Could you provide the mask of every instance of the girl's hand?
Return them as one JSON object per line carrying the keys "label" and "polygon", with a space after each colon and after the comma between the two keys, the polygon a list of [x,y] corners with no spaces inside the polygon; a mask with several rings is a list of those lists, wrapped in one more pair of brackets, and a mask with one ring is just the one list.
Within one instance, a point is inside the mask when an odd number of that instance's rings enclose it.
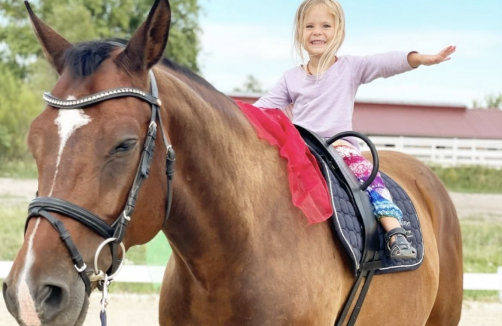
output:
{"label": "girl's hand", "polygon": [[429,66],[441,63],[447,61],[451,59],[450,55],[454,53],[456,50],[456,46],[448,46],[448,47],[439,52],[438,54],[434,55],[422,55],[421,62],[422,66],[423,65]]}

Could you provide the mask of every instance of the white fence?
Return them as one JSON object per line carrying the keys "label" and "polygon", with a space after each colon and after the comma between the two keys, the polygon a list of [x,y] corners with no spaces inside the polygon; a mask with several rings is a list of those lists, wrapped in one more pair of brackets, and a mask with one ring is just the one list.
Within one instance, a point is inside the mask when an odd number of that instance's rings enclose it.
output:
{"label": "white fence", "polygon": [[[444,166],[475,165],[481,165],[496,168],[502,168],[502,140],[461,139],[457,138],[436,138],[414,137],[394,137],[370,136],[370,138],[378,150],[393,150],[402,152],[413,156],[425,162],[438,164]],[[365,143],[360,143],[362,150],[369,150]]]}
{"label": "white fence", "polygon": [[[163,266],[149,266],[125,265],[124,267],[118,275],[116,279],[117,282],[140,283],[161,283],[165,267]],[[483,273],[468,273],[464,274],[464,290],[494,290],[499,292],[499,299],[502,303],[502,267],[498,267],[497,273],[493,274]],[[0,279],[6,278],[12,266],[12,262],[8,261],[0,261]]]}

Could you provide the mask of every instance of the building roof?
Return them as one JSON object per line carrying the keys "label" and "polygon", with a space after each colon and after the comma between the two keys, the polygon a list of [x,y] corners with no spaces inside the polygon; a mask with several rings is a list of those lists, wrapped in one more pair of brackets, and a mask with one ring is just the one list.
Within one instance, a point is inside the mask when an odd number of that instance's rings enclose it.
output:
{"label": "building roof", "polygon": [[353,124],[354,129],[372,135],[393,135],[457,138],[502,139],[502,110],[467,109],[461,106],[433,106],[417,105],[373,103],[357,102],[355,108]]}
{"label": "building roof", "polygon": [[[502,110],[488,109],[469,109],[465,106],[440,104],[422,104],[370,102],[362,102],[356,101],[353,122],[353,129],[369,135],[394,136],[407,136],[453,138],[502,139]],[[230,97],[244,102],[253,103],[260,97],[255,94],[237,94]]]}

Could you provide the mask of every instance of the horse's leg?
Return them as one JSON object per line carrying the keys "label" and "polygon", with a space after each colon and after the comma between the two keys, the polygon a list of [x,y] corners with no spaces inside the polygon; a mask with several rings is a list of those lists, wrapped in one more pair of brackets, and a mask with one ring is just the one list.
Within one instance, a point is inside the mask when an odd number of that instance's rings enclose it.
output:
{"label": "horse's leg", "polygon": [[446,190],[440,185],[440,181],[435,174],[431,172],[427,178],[421,178],[417,181],[417,185],[428,205],[432,219],[438,249],[439,259],[439,286],[438,291],[434,305],[426,326],[441,326],[458,325],[461,313],[463,289],[463,275],[462,244],[460,227],[455,208]]}

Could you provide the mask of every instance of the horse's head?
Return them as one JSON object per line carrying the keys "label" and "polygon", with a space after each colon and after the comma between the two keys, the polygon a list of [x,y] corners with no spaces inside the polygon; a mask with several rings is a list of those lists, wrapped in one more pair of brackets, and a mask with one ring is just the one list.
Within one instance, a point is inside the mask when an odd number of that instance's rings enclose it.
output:
{"label": "horse's head", "polygon": [[[158,111],[160,103],[150,95],[150,70],[161,58],[166,46],[171,16],[168,0],[156,0],[147,20],[139,28],[125,47],[105,42],[97,42],[72,45],[37,18],[28,4],[29,14],[39,41],[49,61],[61,77],[51,92],[43,97],[49,105],[32,123],[28,139],[29,147],[37,163],[39,175],[38,198],[30,204],[30,217],[26,225],[25,241],[3,286],[3,293],[9,310],[21,325],[81,325],[85,317],[90,290],[97,285],[101,276],[92,275],[95,252],[106,238],[122,238],[126,248],[149,241],[163,226],[165,215],[161,210],[148,207],[165,207],[167,195],[165,150],[168,144],[163,142],[161,135],[151,141],[157,146],[157,154],[151,163],[150,178],[140,187],[147,172],[152,148],[143,151],[149,134],[155,136],[155,125],[159,125]],[[117,261],[122,254],[118,241],[113,241],[110,246],[106,245],[99,256],[98,263],[100,271],[112,273],[117,269]],[[148,223],[134,218],[128,223],[133,209],[135,214],[147,217]]]}

